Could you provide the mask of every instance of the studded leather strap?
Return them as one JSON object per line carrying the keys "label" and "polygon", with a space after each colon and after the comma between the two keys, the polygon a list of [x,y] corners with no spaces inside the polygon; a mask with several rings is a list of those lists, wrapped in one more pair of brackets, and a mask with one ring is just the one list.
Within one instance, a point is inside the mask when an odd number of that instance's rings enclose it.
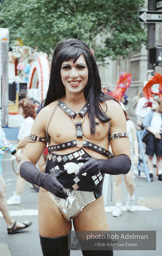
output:
{"label": "studded leather strap", "polygon": [[[88,148],[107,157],[107,158],[111,158],[113,156],[112,153],[109,153],[111,152],[93,143],[86,140],[84,140],[83,145],[83,147]],[[58,151],[64,149],[75,147],[77,146],[77,144],[76,140],[71,140],[73,141],[68,141],[68,142],[55,145],[51,146],[48,147],[48,151],[50,152],[54,151]]]}
{"label": "studded leather strap", "polygon": [[[99,146],[84,139],[83,141],[83,145],[80,147],[84,147],[88,148],[109,158],[113,156],[109,151]],[[77,147],[77,142],[75,138],[74,140],[59,144],[50,146],[48,146],[48,150],[49,152],[62,150],[65,149],[75,147]],[[60,100],[59,100],[58,104],[61,109],[69,116],[73,119],[75,118],[77,114],[73,111],[64,103]],[[76,127],[76,137],[79,138],[83,138],[82,123],[84,121],[80,122],[74,122],[74,119],[73,121]],[[87,113],[88,109],[88,104],[84,104],[86,105],[79,111],[78,115],[79,115],[84,118],[84,115]],[[110,123],[109,126],[110,128]]]}
{"label": "studded leather strap", "polygon": [[116,139],[121,138],[128,137],[128,134],[127,133],[119,132],[116,132],[112,133],[109,137],[109,139]]}
{"label": "studded leather strap", "polygon": [[[61,109],[68,115],[72,118],[75,118],[77,115],[77,113],[76,113],[70,109],[67,105],[60,100],[59,99],[59,103],[58,104]],[[88,104],[86,103],[83,108],[79,111],[78,115],[80,115],[82,117],[87,113],[88,109]]]}
{"label": "studded leather strap", "polygon": [[42,142],[47,143],[48,142],[48,138],[46,137],[42,137],[34,135],[30,135],[28,141],[29,142]]}

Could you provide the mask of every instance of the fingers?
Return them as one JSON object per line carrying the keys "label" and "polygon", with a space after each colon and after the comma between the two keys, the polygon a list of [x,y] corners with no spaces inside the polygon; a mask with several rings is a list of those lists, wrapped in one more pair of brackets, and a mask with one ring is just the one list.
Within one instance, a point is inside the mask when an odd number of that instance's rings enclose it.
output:
{"label": "fingers", "polygon": [[82,158],[78,159],[78,162],[82,162],[82,163],[86,162],[92,158],[87,158],[89,157],[85,158]]}
{"label": "fingers", "polygon": [[64,189],[63,185],[56,179],[58,178],[54,178],[54,182],[53,183],[56,188],[61,191]]}
{"label": "fingers", "polygon": [[84,164],[81,166],[79,173],[80,175],[84,173],[86,173],[90,175],[98,173],[100,170],[98,163],[95,159],[91,159],[89,160]]}
{"label": "fingers", "polygon": [[61,198],[62,198],[66,199],[68,196],[67,192],[65,191],[61,183],[59,183],[59,182],[55,184],[53,188],[54,188],[54,189],[53,193],[57,196]]}
{"label": "fingers", "polygon": [[58,181],[56,177],[54,179],[54,183],[53,181],[54,185],[53,184],[55,192],[54,194],[59,197],[61,198],[65,198],[64,199],[68,197],[68,195],[66,191],[64,189],[63,185]]}
{"label": "fingers", "polygon": [[59,191],[61,190],[57,190],[57,192],[56,190],[54,194],[59,197],[65,199],[69,196],[68,195],[66,191],[64,190]]}
{"label": "fingers", "polygon": [[91,160],[86,161],[81,167],[80,166],[79,173],[89,172],[88,171],[91,167]]}

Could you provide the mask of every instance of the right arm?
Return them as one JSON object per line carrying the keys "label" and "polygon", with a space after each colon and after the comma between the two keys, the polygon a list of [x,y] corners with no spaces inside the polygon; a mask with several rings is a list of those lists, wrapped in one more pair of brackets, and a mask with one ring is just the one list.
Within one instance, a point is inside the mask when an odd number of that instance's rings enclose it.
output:
{"label": "right arm", "polygon": [[[54,194],[62,198],[66,198],[68,194],[64,190],[62,184],[58,183],[57,177],[63,173],[58,172],[50,174],[44,173],[39,172],[39,171],[36,166],[35,166],[43,152],[46,146],[46,143],[42,142],[28,142],[24,150],[22,158],[22,163],[20,167],[20,173],[21,177],[25,179],[29,182],[42,187]],[[47,121],[50,114],[47,106],[46,108],[42,109],[36,118],[33,126],[31,131],[31,135],[35,135],[41,137],[46,137],[45,130]]]}
{"label": "right arm", "polygon": [[153,111],[150,111],[146,116],[144,120],[143,125],[145,128],[147,130],[154,135],[157,139],[161,139],[160,130],[159,132],[155,132],[154,129],[151,128],[151,123],[153,116]]}

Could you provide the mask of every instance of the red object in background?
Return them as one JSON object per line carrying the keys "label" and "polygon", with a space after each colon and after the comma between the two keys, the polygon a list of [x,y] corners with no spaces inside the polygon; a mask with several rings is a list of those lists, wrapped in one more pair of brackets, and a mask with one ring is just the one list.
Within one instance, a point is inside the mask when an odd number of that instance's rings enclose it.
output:
{"label": "red object in background", "polygon": [[18,64],[18,59],[15,59],[15,76],[19,75],[18,74],[17,66]]}
{"label": "red object in background", "polygon": [[[158,96],[160,100],[161,99],[162,101],[162,77],[159,73],[155,73],[154,75],[147,83],[144,87],[143,89],[143,93],[144,95],[147,99],[154,98],[154,96]],[[156,93],[152,91],[152,86],[155,84],[159,84],[159,91],[160,92]]]}
{"label": "red object in background", "polygon": [[109,94],[113,97],[119,101],[121,101],[128,87],[130,87],[131,81],[131,74],[126,72],[125,73],[121,73],[119,74],[119,78],[117,83],[115,91],[112,91],[107,94]]}
{"label": "red object in background", "polygon": [[152,107],[152,102],[149,101],[145,103],[143,107],[143,108]]}

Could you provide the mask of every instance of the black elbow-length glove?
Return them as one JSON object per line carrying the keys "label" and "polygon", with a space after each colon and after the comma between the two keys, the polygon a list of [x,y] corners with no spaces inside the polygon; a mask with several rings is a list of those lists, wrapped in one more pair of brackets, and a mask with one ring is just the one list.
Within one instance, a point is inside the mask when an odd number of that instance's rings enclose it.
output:
{"label": "black elbow-length glove", "polygon": [[130,158],[126,155],[122,154],[124,155],[119,155],[111,158],[109,159],[102,159],[86,158],[80,159],[80,163],[81,162],[85,163],[80,167],[80,170],[79,175],[86,173],[90,175],[94,175],[100,172],[103,173],[111,174],[112,175],[127,174],[129,171],[131,167],[131,162]]}
{"label": "black elbow-length glove", "polygon": [[33,184],[43,187],[43,188],[61,198],[67,199],[65,198],[68,196],[67,193],[64,189],[63,185],[57,180],[57,176],[58,177],[64,174],[63,170],[56,173],[47,174],[49,173],[41,173],[33,163],[29,161],[26,161],[22,163],[20,167],[20,174],[22,178]]}

